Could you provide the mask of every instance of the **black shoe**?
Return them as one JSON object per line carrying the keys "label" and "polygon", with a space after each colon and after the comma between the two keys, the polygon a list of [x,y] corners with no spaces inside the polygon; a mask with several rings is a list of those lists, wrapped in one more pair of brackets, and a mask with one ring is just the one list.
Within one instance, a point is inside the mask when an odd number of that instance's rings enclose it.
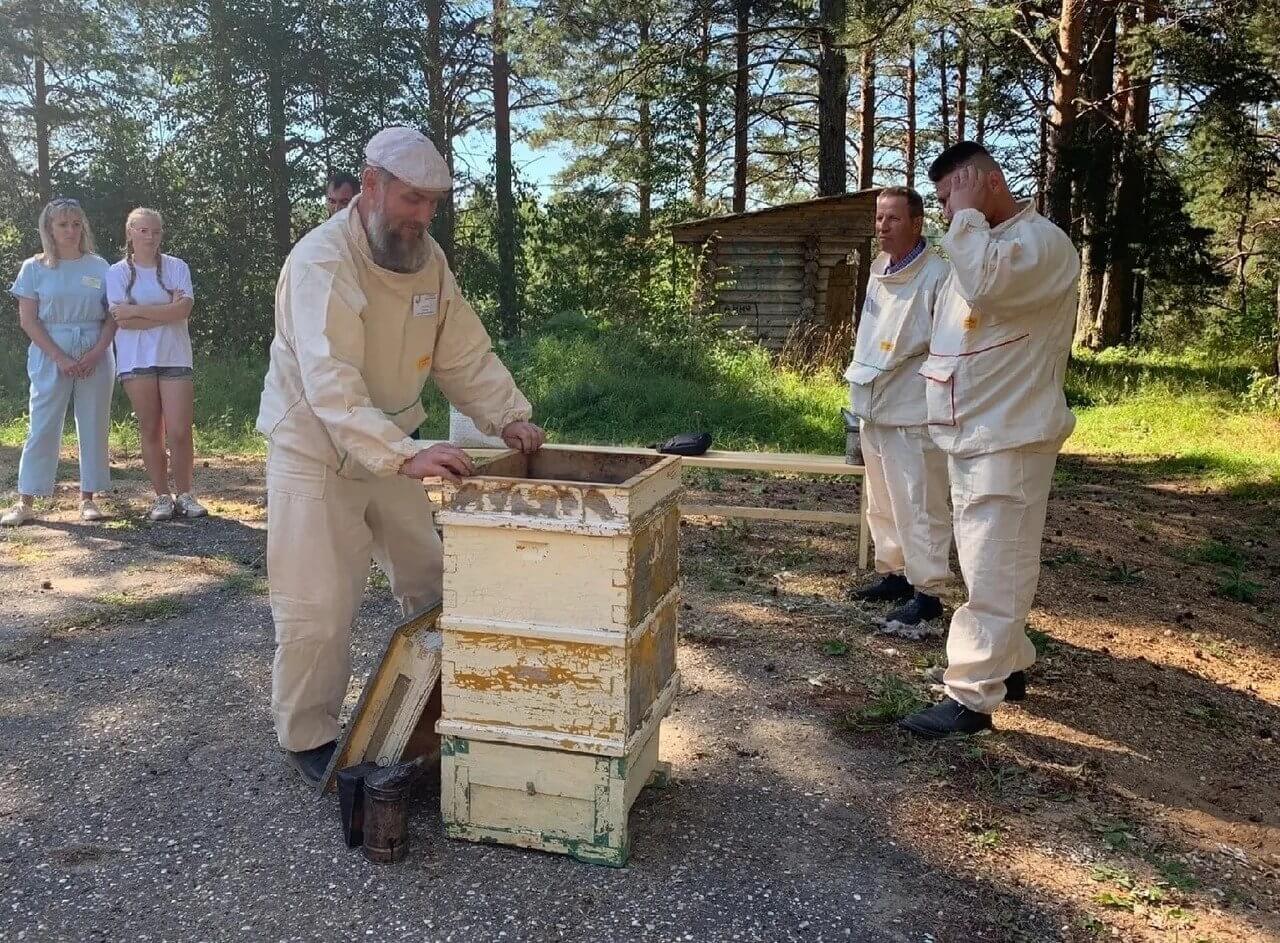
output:
{"label": "black shoe", "polygon": [[887,574],[875,583],[851,593],[851,599],[874,602],[895,602],[912,598],[914,591],[912,584],[902,574]]}
{"label": "black shoe", "polygon": [[929,739],[943,739],[952,737],[969,736],[993,729],[990,715],[971,710],[948,697],[929,708],[922,710],[899,721],[897,726],[915,735]]}
{"label": "black shoe", "polygon": [[1025,699],[1026,695],[1026,675],[1024,671],[1020,670],[1012,673],[1005,680],[1006,691],[1005,700],[1010,701],[1021,701]]}
{"label": "black shoe", "polygon": [[911,599],[905,604],[890,611],[884,618],[881,631],[909,638],[922,638],[929,635],[942,635],[943,629],[940,623],[933,622],[943,614],[943,608],[939,598],[916,590]]}
{"label": "black shoe", "polygon": [[305,780],[312,786],[317,786],[320,782],[336,749],[336,740],[317,747],[302,751],[284,751],[288,762],[299,771]]}

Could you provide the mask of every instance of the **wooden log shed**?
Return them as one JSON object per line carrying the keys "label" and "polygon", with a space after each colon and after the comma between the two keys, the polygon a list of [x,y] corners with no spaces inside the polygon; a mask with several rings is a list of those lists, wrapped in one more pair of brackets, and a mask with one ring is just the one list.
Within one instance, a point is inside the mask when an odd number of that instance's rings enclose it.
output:
{"label": "wooden log shed", "polygon": [[780,352],[794,334],[817,326],[833,336],[845,330],[850,339],[854,315],[864,298],[873,246],[876,188],[849,194],[814,199],[749,212],[692,221],[672,226],[673,241],[699,252],[701,260],[695,291],[695,304],[716,314],[726,330],[744,332],[770,351]]}

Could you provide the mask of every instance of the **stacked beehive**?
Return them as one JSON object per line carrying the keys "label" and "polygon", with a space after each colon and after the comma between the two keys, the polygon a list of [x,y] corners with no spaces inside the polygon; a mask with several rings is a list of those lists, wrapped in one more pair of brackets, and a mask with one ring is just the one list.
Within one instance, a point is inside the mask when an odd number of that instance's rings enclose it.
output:
{"label": "stacked beehive", "polygon": [[660,725],[679,688],[675,660],[677,632],[680,463],[677,457],[548,447],[531,456],[507,453],[485,464],[475,476],[446,489],[441,513],[445,550],[442,674],[442,815],[450,837],[503,843],[571,854],[579,859],[621,866],[628,855],[627,813],[641,787],[666,771],[658,761]]}

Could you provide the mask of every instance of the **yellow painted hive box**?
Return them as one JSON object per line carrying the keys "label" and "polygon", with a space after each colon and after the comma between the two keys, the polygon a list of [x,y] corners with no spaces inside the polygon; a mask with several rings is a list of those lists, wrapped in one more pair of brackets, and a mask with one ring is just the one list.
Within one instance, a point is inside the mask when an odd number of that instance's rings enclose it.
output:
{"label": "yellow painted hive box", "polygon": [[[511,451],[482,464],[476,475],[446,489],[437,520],[443,527],[445,555],[442,619],[441,718],[437,728],[449,746],[442,749],[442,808],[451,836],[544,848],[617,864],[624,858],[626,810],[656,766],[659,727],[678,691],[679,533],[680,460],[652,453],[548,447],[528,457]],[[609,823],[610,839],[587,825],[598,819]]]}
{"label": "yellow painted hive box", "polygon": [[678,630],[679,458],[648,453],[606,453],[550,448],[528,457],[512,452],[481,467],[476,476],[446,490],[443,511],[437,516],[444,529],[445,558],[442,671],[442,733],[621,757],[629,753],[649,716],[664,713],[677,692],[676,645]]}
{"label": "yellow painted hive box", "polygon": [[665,786],[670,766],[659,761],[660,718],[654,718],[644,737],[627,757],[610,757],[498,743],[445,735],[441,745],[441,806],[447,836],[456,839],[504,844],[569,855],[584,862],[624,867],[630,851],[629,810],[644,786]]}

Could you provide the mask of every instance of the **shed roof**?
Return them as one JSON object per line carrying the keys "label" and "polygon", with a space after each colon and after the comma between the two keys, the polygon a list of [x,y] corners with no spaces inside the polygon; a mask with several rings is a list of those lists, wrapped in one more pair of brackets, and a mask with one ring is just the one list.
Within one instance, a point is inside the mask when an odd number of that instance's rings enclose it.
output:
{"label": "shed roof", "polygon": [[671,227],[674,240],[680,243],[700,243],[717,234],[723,238],[739,235],[783,235],[790,236],[833,233],[856,235],[870,235],[874,229],[875,200],[881,188],[872,188],[851,193],[790,203],[749,212],[712,217],[676,224]]}

